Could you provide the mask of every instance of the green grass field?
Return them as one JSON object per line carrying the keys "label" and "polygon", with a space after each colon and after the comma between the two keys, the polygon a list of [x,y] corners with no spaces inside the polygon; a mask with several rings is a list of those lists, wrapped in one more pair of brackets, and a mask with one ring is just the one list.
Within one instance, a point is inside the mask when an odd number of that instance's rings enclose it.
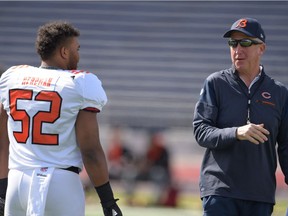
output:
{"label": "green grass field", "polygon": [[[199,199],[198,195],[180,196],[179,199],[179,208],[169,208],[157,207],[149,205],[149,201],[151,198],[151,194],[143,192],[136,194],[135,198],[139,205],[130,206],[125,204],[127,198],[122,194],[119,193],[115,196],[120,198],[119,204],[124,216],[185,216],[202,216],[202,212],[200,199]],[[98,197],[97,197],[96,193],[93,191],[87,193],[86,216],[103,216],[102,209],[99,203]],[[285,216],[288,203],[287,198],[278,197],[274,208],[274,212],[272,216]]]}
{"label": "green grass field", "polygon": [[[170,208],[142,207],[135,207],[121,206],[121,210],[122,210],[124,216],[173,216],[200,216],[202,212],[192,210],[190,209],[174,209]],[[99,212],[99,207],[94,206],[87,206],[86,212],[86,216],[103,216],[103,212]]]}

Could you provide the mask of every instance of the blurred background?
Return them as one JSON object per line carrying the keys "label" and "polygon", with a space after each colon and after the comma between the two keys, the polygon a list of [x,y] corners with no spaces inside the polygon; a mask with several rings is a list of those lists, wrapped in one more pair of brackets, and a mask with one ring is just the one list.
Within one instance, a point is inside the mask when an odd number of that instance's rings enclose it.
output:
{"label": "blurred background", "polygon": [[[82,33],[79,39],[81,46],[79,68],[95,73],[100,79],[107,94],[109,101],[99,116],[102,143],[107,155],[111,178],[118,193],[124,194],[124,199],[127,205],[157,205],[175,207],[183,207],[185,202],[178,201],[184,196],[193,194],[198,198],[198,176],[204,150],[196,144],[193,135],[192,121],[194,109],[204,79],[211,73],[231,66],[229,50],[226,39],[222,37],[224,32],[229,29],[233,22],[242,17],[252,17],[258,19],[266,33],[267,49],[262,62],[265,68],[266,73],[288,85],[287,69],[288,65],[288,2],[282,1],[245,1],[239,2],[227,1],[80,1],[0,1],[0,68],[4,70],[13,65],[24,64],[39,66],[40,60],[35,51],[34,43],[38,27],[50,20],[66,20],[74,24]],[[287,190],[280,169],[277,173],[277,196],[287,198]],[[85,188],[89,190],[89,182],[84,171],[82,177]],[[152,194],[149,200],[137,195],[140,191]],[[187,206],[193,206],[189,202]]]}

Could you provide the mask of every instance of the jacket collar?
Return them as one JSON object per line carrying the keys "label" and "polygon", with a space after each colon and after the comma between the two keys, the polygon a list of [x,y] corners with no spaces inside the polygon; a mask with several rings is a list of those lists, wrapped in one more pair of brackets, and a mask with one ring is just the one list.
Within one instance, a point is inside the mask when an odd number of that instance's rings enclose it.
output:
{"label": "jacket collar", "polygon": [[[234,65],[232,65],[231,69],[233,78],[236,80],[240,80],[239,79],[241,80],[239,76],[239,73],[236,69]],[[263,80],[264,76],[265,76],[264,67],[263,65],[258,66],[260,67],[260,72],[258,76],[259,76],[259,79],[257,80]]]}

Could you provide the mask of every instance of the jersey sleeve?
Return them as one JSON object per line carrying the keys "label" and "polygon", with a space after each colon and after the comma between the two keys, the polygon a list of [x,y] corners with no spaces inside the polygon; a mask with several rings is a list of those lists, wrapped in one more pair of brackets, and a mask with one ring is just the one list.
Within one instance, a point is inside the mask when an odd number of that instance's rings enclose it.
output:
{"label": "jersey sleeve", "polygon": [[0,78],[0,87],[1,85],[0,92],[0,102],[5,106],[3,107],[7,107],[8,106],[8,102],[5,96],[7,95],[5,95],[7,92],[7,84],[8,78],[7,74],[9,73],[9,70],[8,70],[2,74]]}
{"label": "jersey sleeve", "polygon": [[81,94],[83,99],[82,102],[80,109],[96,112],[100,112],[104,106],[107,102],[107,97],[101,82],[95,74],[89,73],[83,73],[81,77],[78,81],[79,86],[78,90],[82,92],[79,93]]}

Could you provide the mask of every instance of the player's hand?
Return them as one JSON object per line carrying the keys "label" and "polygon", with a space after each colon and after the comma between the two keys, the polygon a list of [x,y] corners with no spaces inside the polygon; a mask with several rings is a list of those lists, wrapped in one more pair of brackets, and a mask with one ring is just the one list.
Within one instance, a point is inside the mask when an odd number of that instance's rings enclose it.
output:
{"label": "player's hand", "polygon": [[117,201],[119,200],[117,199],[115,199],[111,201],[106,203],[101,203],[102,205],[104,216],[122,216],[122,213],[119,207],[116,202]]}
{"label": "player's hand", "polygon": [[237,128],[236,135],[237,139],[242,140],[247,140],[255,144],[258,144],[263,143],[268,140],[269,131],[264,128],[264,124],[253,124],[251,123]]}
{"label": "player's hand", "polygon": [[0,197],[0,216],[4,216],[4,211],[5,203],[5,199],[4,199]]}

